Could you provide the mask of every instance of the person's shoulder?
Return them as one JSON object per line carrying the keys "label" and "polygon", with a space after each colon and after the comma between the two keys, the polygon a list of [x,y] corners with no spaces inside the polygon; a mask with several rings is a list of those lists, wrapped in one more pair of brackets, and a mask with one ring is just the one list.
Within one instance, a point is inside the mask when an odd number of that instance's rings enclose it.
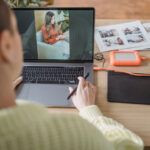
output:
{"label": "person's shoulder", "polygon": [[40,116],[46,115],[44,114],[47,113],[47,112],[44,106],[40,104],[33,102],[18,100],[16,100],[16,106],[11,107],[4,109],[0,110],[0,119],[1,121],[6,118],[10,118],[14,117],[14,120],[17,122],[19,118],[20,118],[20,119],[25,117],[27,121],[28,120],[32,120],[34,117],[35,119],[38,118]]}
{"label": "person's shoulder", "polygon": [[45,110],[46,110],[44,106],[36,102],[29,101],[25,100],[19,100],[21,99],[17,100],[16,101],[17,107],[13,109],[15,110],[15,109],[19,111],[24,110],[26,112],[34,112],[38,111],[41,112],[45,112]]}
{"label": "person's shoulder", "polygon": [[25,100],[19,99],[17,99],[16,102],[17,106],[30,106],[37,107],[46,108],[44,106],[37,102]]}

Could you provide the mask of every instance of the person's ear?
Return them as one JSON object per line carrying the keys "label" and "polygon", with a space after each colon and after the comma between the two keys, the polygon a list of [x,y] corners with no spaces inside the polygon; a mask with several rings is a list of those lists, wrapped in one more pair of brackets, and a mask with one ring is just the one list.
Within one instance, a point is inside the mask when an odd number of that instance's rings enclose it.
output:
{"label": "person's ear", "polygon": [[14,53],[13,50],[13,45],[12,36],[10,32],[11,31],[5,30],[1,33],[0,38],[0,51],[1,59],[3,59],[3,61],[8,62],[10,62],[13,58],[14,55],[12,54]]}

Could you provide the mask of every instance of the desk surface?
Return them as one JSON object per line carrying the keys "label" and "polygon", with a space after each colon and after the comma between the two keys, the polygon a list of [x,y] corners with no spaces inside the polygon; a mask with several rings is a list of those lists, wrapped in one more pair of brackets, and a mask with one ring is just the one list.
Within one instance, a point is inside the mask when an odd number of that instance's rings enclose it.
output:
{"label": "desk surface", "polygon": [[136,18],[145,19],[150,18],[150,10],[149,12],[150,6],[150,1],[148,0],[54,0],[54,4],[51,6],[49,7],[94,7],[96,11],[96,18],[99,19],[103,18],[104,19],[108,18],[107,19],[111,18],[120,19],[120,18],[124,19],[129,18],[127,19]]}
{"label": "desk surface", "polygon": [[[131,130],[140,136],[141,136],[144,141],[145,145],[146,146],[150,146],[150,105],[131,104],[119,103],[111,103],[107,101],[107,72],[101,72],[95,72],[94,75],[94,82],[97,88],[96,103],[99,107],[105,116],[110,117],[116,120],[121,123],[129,129]],[[123,70],[134,72],[150,73],[150,61],[144,61],[140,67],[113,67]],[[133,20],[96,20],[96,26],[104,25],[108,25],[122,23],[131,21]],[[62,112],[69,112],[77,113],[77,110],[72,108],[48,108],[49,111]],[[140,51],[140,55],[150,57],[150,51]],[[108,59],[108,52],[104,52],[106,53],[103,53],[106,59],[105,67],[109,67],[107,59]],[[102,62],[96,61],[94,61],[94,65],[102,67]],[[95,42],[95,52],[99,51],[97,46]],[[150,22],[150,20],[145,20],[142,22]]]}

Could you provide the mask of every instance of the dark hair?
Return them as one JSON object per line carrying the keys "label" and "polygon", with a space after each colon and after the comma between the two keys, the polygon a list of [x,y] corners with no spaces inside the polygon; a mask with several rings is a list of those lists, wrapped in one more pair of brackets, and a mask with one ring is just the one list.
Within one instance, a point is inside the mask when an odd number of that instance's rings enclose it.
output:
{"label": "dark hair", "polygon": [[54,13],[50,11],[48,11],[45,16],[45,26],[48,33],[49,38],[50,36],[50,27],[53,27],[56,32],[57,34],[58,32],[56,21],[53,26],[51,23],[52,18],[54,15]]}
{"label": "dark hair", "polygon": [[11,16],[11,11],[9,7],[5,1],[4,0],[0,0],[0,33],[1,35],[2,31],[6,29],[7,30],[8,30],[12,31],[11,26],[11,18],[10,20]]}

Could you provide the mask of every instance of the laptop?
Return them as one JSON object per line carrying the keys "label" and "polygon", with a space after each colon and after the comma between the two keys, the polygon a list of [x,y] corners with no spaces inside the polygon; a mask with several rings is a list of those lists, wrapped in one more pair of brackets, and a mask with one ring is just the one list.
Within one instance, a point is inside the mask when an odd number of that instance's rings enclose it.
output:
{"label": "laptop", "polygon": [[17,18],[19,31],[22,39],[23,47],[24,58],[23,69],[23,81],[18,87],[16,91],[17,99],[23,99],[29,101],[37,102],[46,106],[67,107],[72,107],[73,105],[71,100],[67,100],[68,95],[70,94],[68,88],[70,86],[74,88],[77,86],[78,82],[77,76],[84,76],[88,73],[90,74],[87,80],[93,83],[93,64],[94,42],[94,19],[95,13],[94,8],[15,8],[14,12]]}

